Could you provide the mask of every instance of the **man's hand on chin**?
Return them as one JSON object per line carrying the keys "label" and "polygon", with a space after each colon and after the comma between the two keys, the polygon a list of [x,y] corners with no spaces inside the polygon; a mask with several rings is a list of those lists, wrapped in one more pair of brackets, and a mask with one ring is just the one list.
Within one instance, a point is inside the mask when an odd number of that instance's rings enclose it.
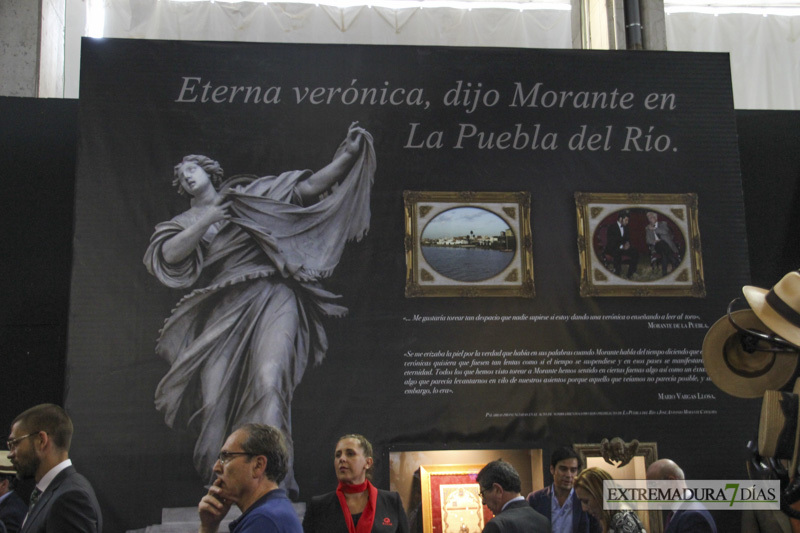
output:
{"label": "man's hand on chin", "polygon": [[217,533],[220,524],[227,514],[234,502],[224,496],[223,490],[221,488],[221,482],[218,477],[209,488],[208,493],[203,497],[198,505],[198,511],[201,523],[199,533]]}

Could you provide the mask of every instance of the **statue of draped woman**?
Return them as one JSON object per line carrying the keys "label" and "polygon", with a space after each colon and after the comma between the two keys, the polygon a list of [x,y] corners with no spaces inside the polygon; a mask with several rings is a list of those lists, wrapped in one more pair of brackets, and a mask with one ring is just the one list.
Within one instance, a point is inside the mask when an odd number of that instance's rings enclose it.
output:
{"label": "statue of draped woman", "polygon": [[[333,273],[347,241],[360,240],[369,229],[371,191],[376,165],[371,135],[354,122],[331,162],[319,171],[289,171],[276,176],[224,179],[220,164],[205,156],[187,155],[175,168],[173,184],[192,200],[188,210],[156,226],[143,260],[148,271],[167,287],[191,290],[177,304],[161,329],[155,352],[171,365],[155,391],[155,403],[169,427],[185,427],[198,433],[193,456],[197,473],[213,481],[212,469],[226,436],[246,423],[270,424],[284,431],[291,447],[291,405],[293,394],[309,362],[321,363],[328,346],[322,318],[344,316],[348,309],[335,302],[339,297],[324,289],[322,281]],[[284,485],[291,494],[298,494],[291,463]]]}

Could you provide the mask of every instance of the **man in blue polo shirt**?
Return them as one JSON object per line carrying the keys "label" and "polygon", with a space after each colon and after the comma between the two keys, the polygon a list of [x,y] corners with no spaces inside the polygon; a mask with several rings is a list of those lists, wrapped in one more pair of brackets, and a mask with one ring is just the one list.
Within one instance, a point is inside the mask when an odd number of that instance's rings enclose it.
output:
{"label": "man in blue polo shirt", "polygon": [[574,491],[573,484],[581,466],[579,455],[571,447],[562,447],[555,450],[551,456],[550,472],[553,478],[553,484],[528,495],[527,500],[531,507],[550,519],[553,533],[593,533],[601,531],[600,525],[586,513],[582,511],[581,504]]}
{"label": "man in blue polo shirt", "polygon": [[294,509],[284,490],[279,488],[279,484],[287,474],[289,453],[284,435],[275,427],[259,424],[248,424],[232,433],[223,445],[213,471],[218,476],[198,505],[201,524],[200,533],[217,533],[220,524],[234,503],[241,509],[242,515],[228,525],[231,533],[302,533],[302,528]]}

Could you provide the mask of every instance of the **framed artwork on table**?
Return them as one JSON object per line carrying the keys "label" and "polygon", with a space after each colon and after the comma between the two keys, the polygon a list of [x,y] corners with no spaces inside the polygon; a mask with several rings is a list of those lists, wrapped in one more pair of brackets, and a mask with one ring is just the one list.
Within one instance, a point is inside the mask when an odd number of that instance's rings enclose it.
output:
{"label": "framed artwork on table", "polygon": [[457,297],[502,296],[531,298],[535,295],[533,274],[532,243],[530,220],[530,192],[454,192],[404,191],[405,217],[406,297]]}
{"label": "framed artwork on table", "polygon": [[701,298],[706,296],[698,220],[698,200],[696,194],[644,194],[594,193],[576,192],[575,197],[577,213],[578,245],[581,270],[580,293],[582,297],[611,296],[688,296]]}
{"label": "framed artwork on table", "polygon": [[422,495],[423,533],[480,533],[487,522],[493,518],[493,513],[483,505],[479,485],[476,480],[477,474],[484,464],[467,464],[465,465],[438,465],[420,466],[420,475]]}

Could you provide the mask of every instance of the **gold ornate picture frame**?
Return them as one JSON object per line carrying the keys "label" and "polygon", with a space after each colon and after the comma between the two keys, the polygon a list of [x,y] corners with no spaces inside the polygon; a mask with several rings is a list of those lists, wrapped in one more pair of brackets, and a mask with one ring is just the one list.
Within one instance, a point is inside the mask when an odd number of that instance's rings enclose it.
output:
{"label": "gold ornate picture frame", "polygon": [[643,194],[595,193],[575,192],[577,214],[578,244],[581,269],[580,295],[584,297],[607,296],[688,296],[702,298],[706,296],[698,219],[698,202],[696,194]]}
{"label": "gold ornate picture frame", "polygon": [[452,192],[404,191],[405,217],[406,297],[466,297],[491,296],[532,298],[535,294],[533,274],[532,243],[530,220],[530,192]]}
{"label": "gold ornate picture frame", "polygon": [[[614,470],[626,466],[613,458],[606,458],[604,454],[603,443],[575,443],[572,448],[578,453],[580,462],[586,467],[590,466],[589,458],[603,458],[604,462],[598,464],[616,479],[646,479],[646,469],[654,462],[659,459],[658,454],[658,447],[656,442],[642,442],[634,441],[636,449],[632,451],[633,457],[629,456],[628,460],[639,456],[643,461],[644,472],[638,478],[625,475],[619,477]],[[647,511],[636,511],[645,526],[646,531],[650,533],[663,533],[664,528],[662,510],[651,510]],[[612,441],[622,439],[612,439]]]}
{"label": "gold ornate picture frame", "polygon": [[420,476],[422,495],[423,533],[480,533],[493,515],[482,503],[479,485],[476,480],[477,474],[484,464],[463,464],[461,465],[436,465],[420,466]]}

